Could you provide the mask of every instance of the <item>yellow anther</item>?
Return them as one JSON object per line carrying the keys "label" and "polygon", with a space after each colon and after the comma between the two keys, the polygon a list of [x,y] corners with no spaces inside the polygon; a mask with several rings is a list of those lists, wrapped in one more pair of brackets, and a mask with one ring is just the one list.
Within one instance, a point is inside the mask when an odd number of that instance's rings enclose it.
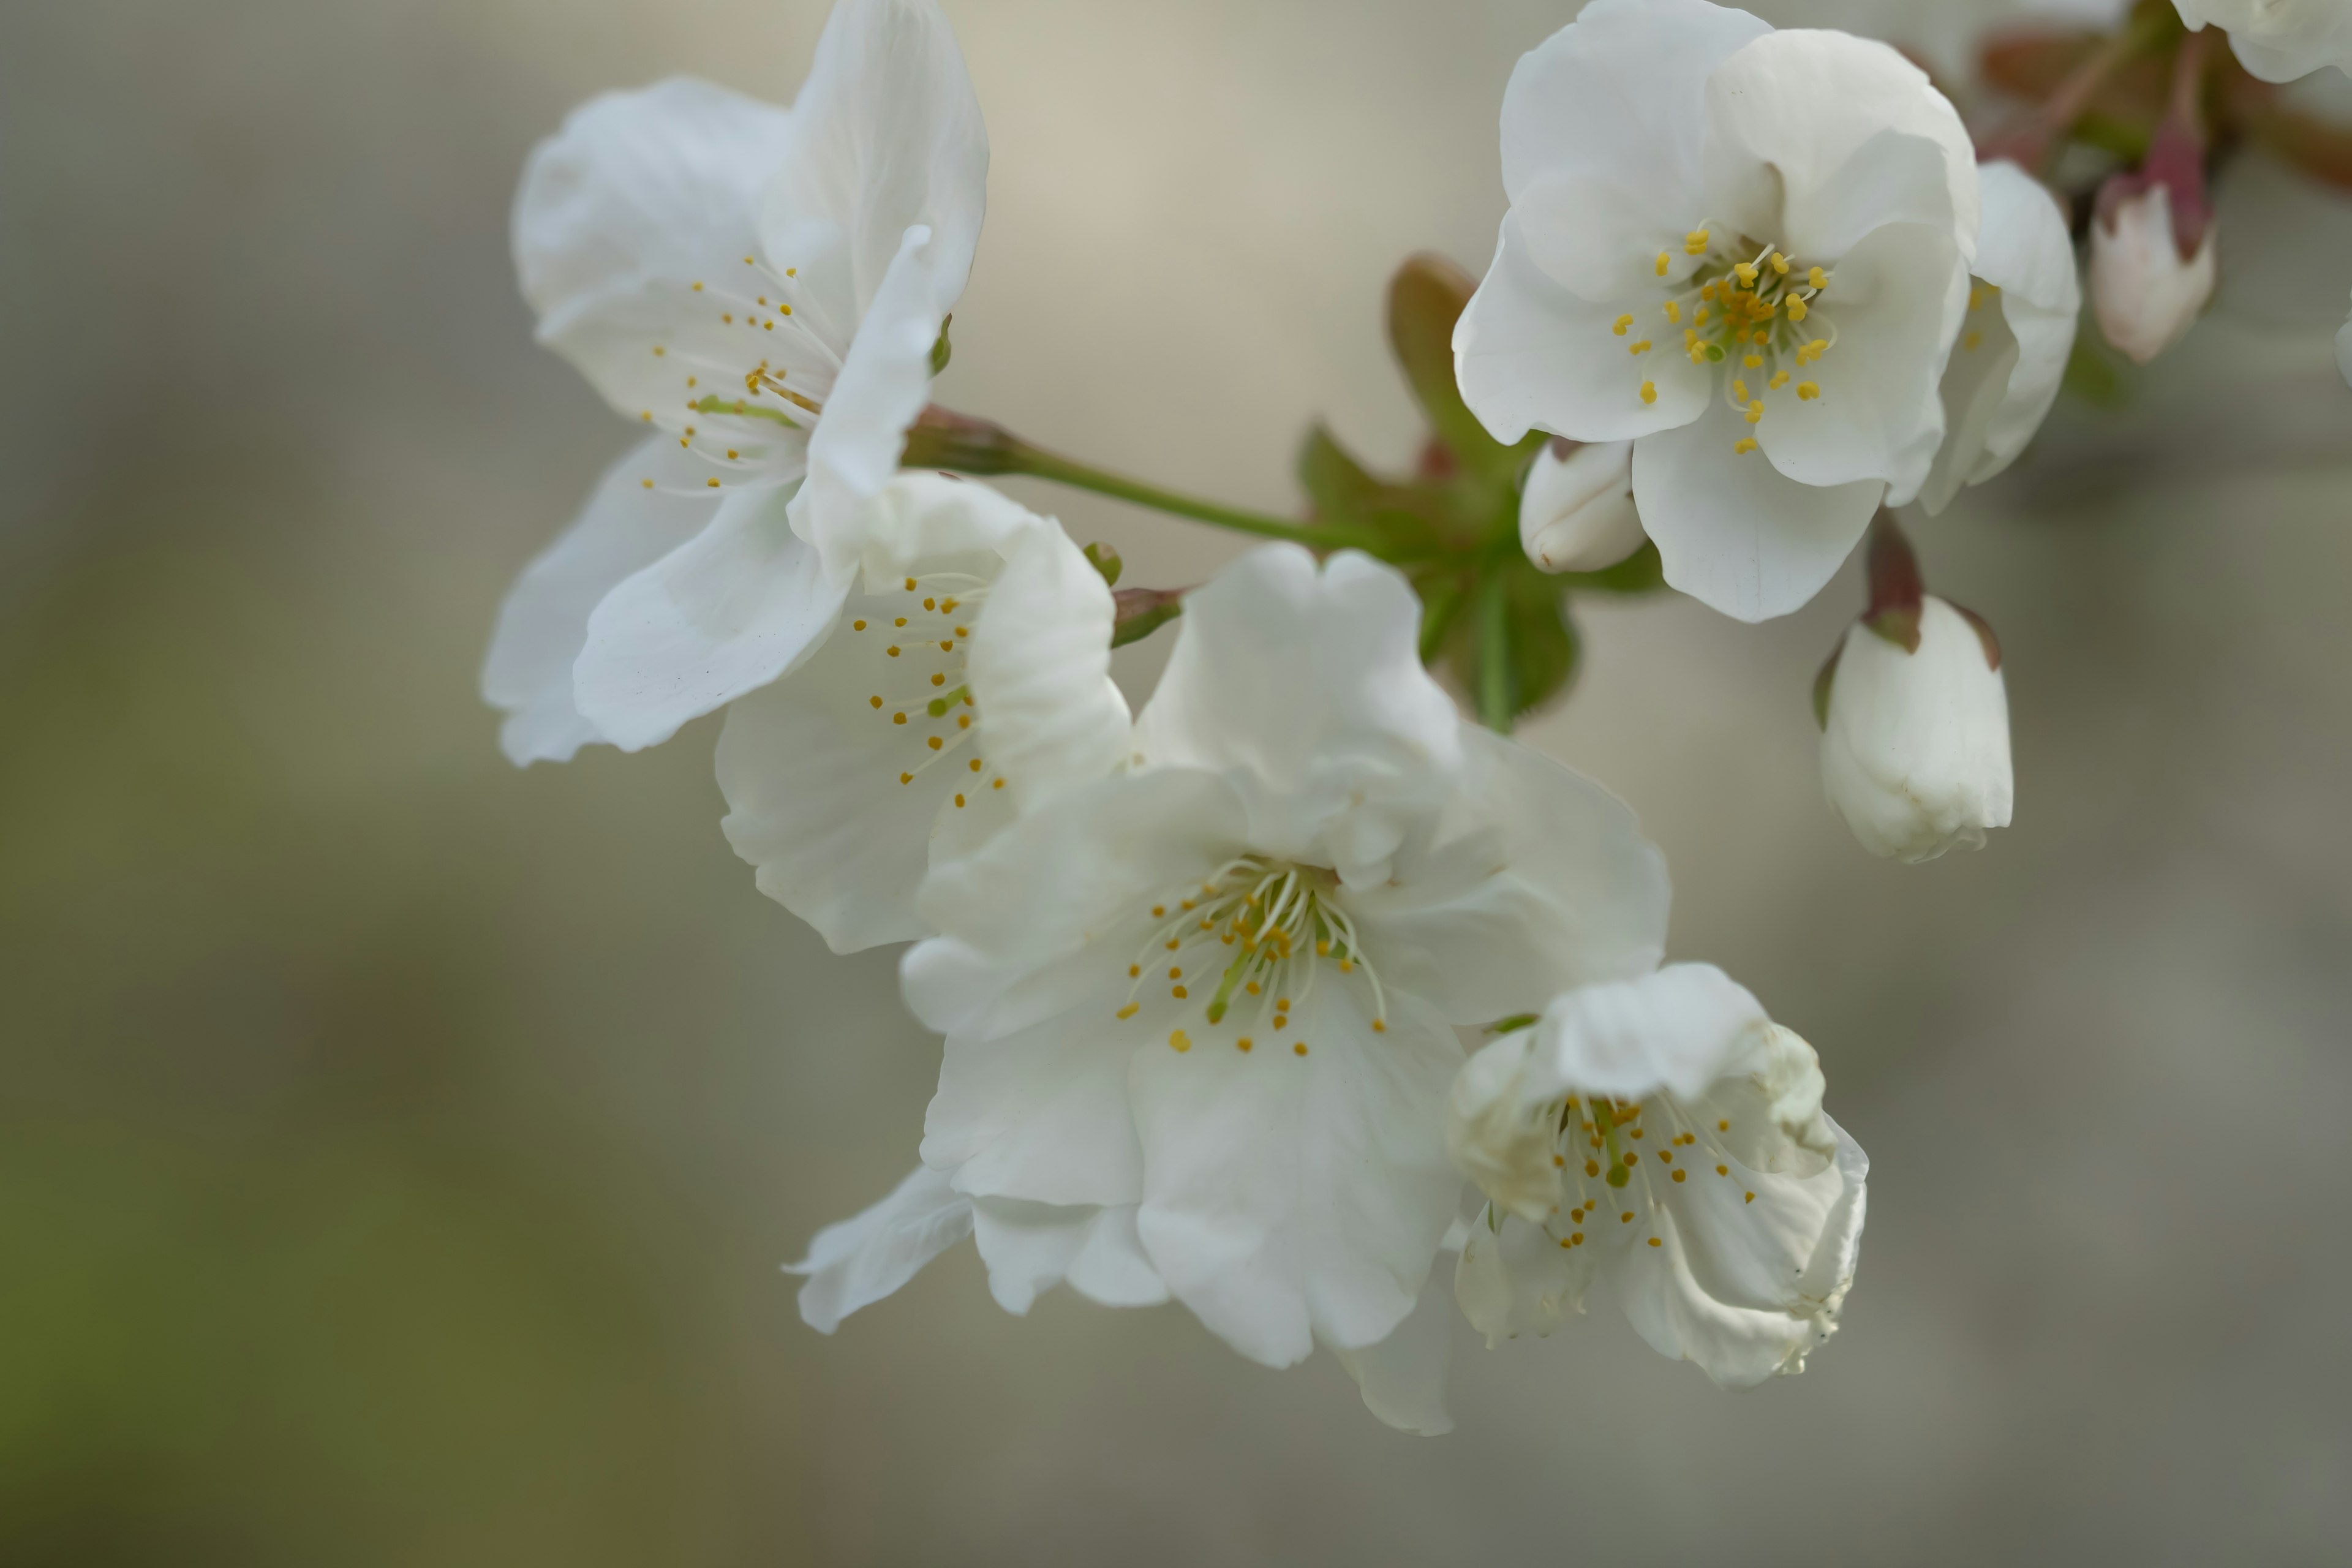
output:
{"label": "yellow anther", "polygon": [[1735,455],[1745,456],[1757,450],[1759,447],[1758,441],[1752,437],[1741,437],[1735,443],[1734,449]]}
{"label": "yellow anther", "polygon": [[1775,373],[1769,384],[1770,390],[1778,390],[1785,386],[1790,379],[1790,373],[1784,368]]}
{"label": "yellow anther", "polygon": [[1188,991],[1185,986],[1179,984],[1171,987],[1171,994],[1175,999],[1183,1000],[1188,997]]}
{"label": "yellow anther", "polygon": [[1763,345],[1769,342],[1769,333],[1766,329],[1759,328],[1750,334],[1750,341],[1757,345]]}
{"label": "yellow anther", "polygon": [[706,480],[707,487],[714,489],[720,488],[720,480],[716,478],[711,478]]}
{"label": "yellow anther", "polygon": [[1249,1037],[1242,1037],[1237,1038],[1235,1043],[1237,1050],[1246,1054],[1253,1049],[1254,1042]]}
{"label": "yellow anther", "polygon": [[1675,1170],[1672,1174],[1672,1179],[1676,1183],[1683,1183],[1686,1178],[1687,1172],[1681,1170]]}
{"label": "yellow anther", "polygon": [[1807,279],[1810,287],[1817,290],[1824,289],[1828,281],[1828,275],[1821,266],[1814,266],[1809,268]]}
{"label": "yellow anther", "polygon": [[1777,275],[1786,276],[1790,269],[1790,265],[1784,254],[1775,250],[1769,258],[1770,264]]}
{"label": "yellow anther", "polygon": [[1179,1053],[1189,1051],[1191,1045],[1189,1036],[1181,1028],[1171,1032],[1170,1038],[1170,1046]]}
{"label": "yellow anther", "polygon": [[1139,1012],[1140,1006],[1139,1003],[1130,1002],[1118,1009],[1116,1016],[1122,1020],[1129,1018]]}
{"label": "yellow anther", "polygon": [[902,773],[900,775],[900,783],[904,785],[911,783],[912,778],[914,775],[910,773]]}
{"label": "yellow anther", "polygon": [[1821,396],[1821,390],[1817,383],[1809,380],[1798,384],[1796,390],[1801,400],[1809,402]]}
{"label": "yellow anther", "polygon": [[1709,280],[1702,285],[1699,291],[1702,300],[1713,302],[1718,299],[1718,283],[1713,280]]}
{"label": "yellow anther", "polygon": [[1664,314],[1670,322],[1680,322],[1680,306],[1677,301],[1668,300],[1663,306]]}
{"label": "yellow anther", "polygon": [[1303,1058],[1308,1054],[1308,1047],[1305,1042],[1301,1041],[1294,1044],[1293,1050],[1295,1055]]}
{"label": "yellow anther", "polygon": [[929,749],[936,752],[941,750],[943,746],[943,739],[938,736],[933,736],[929,739],[927,743]]}
{"label": "yellow anther", "polygon": [[1762,355],[1751,353],[1744,356],[1743,363],[1746,368],[1752,369],[1760,368],[1763,363]]}
{"label": "yellow anther", "polygon": [[1684,337],[1685,344],[1686,349],[1694,345],[1697,342],[1699,335],[1696,328],[1685,328]]}
{"label": "yellow anther", "polygon": [[1802,322],[1810,313],[1810,306],[1802,298],[1791,297],[1786,302],[1788,316],[1792,322]]}
{"label": "yellow anther", "polygon": [[1654,381],[1643,381],[1640,393],[1643,402],[1647,405],[1654,404],[1657,398],[1657,391]]}
{"label": "yellow anther", "polygon": [[916,578],[910,576],[904,579],[904,590],[911,593],[917,590],[918,584]]}
{"label": "yellow anther", "polygon": [[1663,1244],[1661,1238],[1654,1236],[1648,1239],[1648,1245],[1653,1247],[1661,1247]]}
{"label": "yellow anther", "polygon": [[1693,315],[1693,321],[1696,325],[1703,326],[1709,320],[1710,314],[1709,309],[1704,304],[1696,309]]}
{"label": "yellow anther", "polygon": [[1752,1204],[1756,1195],[1752,1191],[1745,1192],[1744,1202]]}
{"label": "yellow anther", "polygon": [[1384,1019],[1375,1018],[1371,1024],[1371,1027],[1375,1033],[1386,1033],[1387,1026]]}
{"label": "yellow anther", "polygon": [[1749,395],[1745,379],[1735,378],[1733,384],[1733,394],[1736,401],[1744,405],[1748,401]]}
{"label": "yellow anther", "polygon": [[1629,353],[1633,355],[1637,356],[1650,351],[1654,345],[1650,340],[1644,339],[1629,345]]}
{"label": "yellow anther", "polygon": [[1741,262],[1734,265],[1732,271],[1743,287],[1752,287],[1758,279],[1759,275],[1757,268],[1750,263]]}
{"label": "yellow anther", "polygon": [[966,804],[965,796],[960,793],[953,796],[954,805],[960,809],[964,807]]}
{"label": "yellow anther", "polygon": [[1764,405],[1761,400],[1756,400],[1748,403],[1745,416],[1747,422],[1752,425],[1759,423],[1764,415]]}
{"label": "yellow anther", "polygon": [[935,673],[930,679],[930,683],[936,688],[945,685],[945,673]]}
{"label": "yellow anther", "polygon": [[1631,313],[1620,315],[1612,325],[1613,334],[1622,337],[1627,333],[1634,320]]}
{"label": "yellow anther", "polygon": [[1600,1173],[1600,1168],[1597,1163],[1588,1159],[1585,1163],[1584,1169],[1587,1177],[1597,1177]]}
{"label": "yellow anther", "polygon": [[1695,258],[1704,253],[1709,242],[1709,231],[1703,227],[1689,232],[1686,236],[1685,245],[1685,253]]}
{"label": "yellow anther", "polygon": [[1670,268],[1670,257],[1669,252],[1663,250],[1657,256],[1655,263],[1655,275],[1661,277],[1666,276]]}
{"label": "yellow anther", "polygon": [[1968,309],[1972,312],[1981,308],[1985,298],[1985,293],[1981,284],[1971,287]]}
{"label": "yellow anther", "polygon": [[1717,1164],[1715,1168],[1718,1176],[1727,1176],[1727,1166],[1721,1164]]}

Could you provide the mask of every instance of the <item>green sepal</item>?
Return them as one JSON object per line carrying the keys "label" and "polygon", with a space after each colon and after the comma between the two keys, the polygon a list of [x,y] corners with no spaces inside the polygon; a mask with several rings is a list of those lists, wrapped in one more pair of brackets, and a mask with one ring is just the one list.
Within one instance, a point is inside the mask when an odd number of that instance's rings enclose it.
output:
{"label": "green sepal", "polygon": [[1148,589],[1128,589],[1114,594],[1118,615],[1110,645],[1114,648],[1139,642],[1182,614],[1181,592]]}
{"label": "green sepal", "polygon": [[1531,1026],[1539,1021],[1540,1015],[1529,1013],[1512,1016],[1496,1021],[1486,1026],[1485,1032],[1490,1035],[1501,1035]]}
{"label": "green sepal", "polygon": [[930,374],[935,378],[947,368],[951,359],[952,350],[950,332],[952,317],[951,313],[943,318],[940,332],[931,348],[929,357]]}
{"label": "green sepal", "polygon": [[1907,654],[1916,654],[1921,640],[1921,610],[1916,606],[1891,608],[1865,617],[1859,623],[1866,629]]}
{"label": "green sepal", "polygon": [[2078,330],[2062,380],[2062,388],[2071,395],[2098,408],[2116,411],[2131,404],[2135,392],[2134,374],[2120,359],[2096,342],[2099,333]]}
{"label": "green sepal", "polygon": [[1123,560],[1118,551],[1108,542],[1097,542],[1085,546],[1082,553],[1103,578],[1107,585],[1115,587],[1123,571]]}
{"label": "green sepal", "polygon": [[1456,616],[1444,648],[1443,662],[1468,694],[1483,723],[1506,733],[1514,721],[1560,695],[1571,682],[1580,663],[1580,645],[1558,580],[1538,572],[1515,552],[1491,568],[1491,574],[1475,589],[1475,613]]}
{"label": "green sepal", "polygon": [[1373,475],[1319,423],[1310,428],[1297,460],[1297,477],[1310,500],[1317,522],[1367,531],[1379,536],[1399,556],[1434,555],[1444,549],[1447,534],[1441,523],[1449,517],[1449,497],[1442,488],[1423,483],[1395,484]]}

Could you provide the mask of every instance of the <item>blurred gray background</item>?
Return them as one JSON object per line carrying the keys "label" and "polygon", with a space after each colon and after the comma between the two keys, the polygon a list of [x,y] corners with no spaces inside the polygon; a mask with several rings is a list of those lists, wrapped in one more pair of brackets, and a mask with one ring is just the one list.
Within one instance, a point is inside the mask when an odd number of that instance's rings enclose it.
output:
{"label": "blurred gray background", "polygon": [[[2116,413],[2066,410],[2021,471],[1917,532],[1935,585],[1995,621],[2010,650],[2019,818],[1986,852],[1909,869],[1865,859],[1819,799],[1808,683],[1860,594],[1851,575],[1798,617],[1745,628],[1672,599],[1591,610],[1582,685],[1529,735],[1632,801],[1675,870],[1675,952],[1721,962],[1822,1049],[1834,1111],[1874,1155],[1871,1228],[1844,1331],[1802,1377],[1735,1395],[1647,1352],[1605,1302],[1570,1332],[1488,1352],[1460,1331],[1452,1437],[1415,1441],[1378,1426],[1328,1356],[1281,1375],[1242,1363],[1177,1309],[1116,1314],[1056,1293],[1023,1321],[998,1312],[967,1247],[828,1341],[801,1326],[779,1264],[909,1166],[938,1049],[897,1005],[892,953],[840,961],[753,886],[719,836],[708,721],[655,752],[513,772],[473,688],[496,603],[631,434],[531,338],[506,256],[506,209],[522,155],[581,97],[680,70],[789,98],[824,19],[820,0],[89,0],[0,9],[0,1557],[37,1565],[1432,1563],[2340,1562],[2352,1511],[2346,1119],[2351,1109],[2351,403],[2327,352],[2352,278],[2341,207],[2316,202],[2231,266],[2233,298]],[[1512,61],[1575,10],[1529,0],[950,0],[994,140],[992,211],[941,399],[1112,466],[1269,509],[1295,505],[1287,462],[1309,416],[1397,462],[1416,427],[1378,331],[1386,274],[1424,247],[1483,267],[1500,211],[1495,114]],[[1024,489],[1153,584],[1197,579],[1234,544],[1086,497]],[[1988,5],[1759,6],[1777,19],[1849,19],[1952,53]]]}

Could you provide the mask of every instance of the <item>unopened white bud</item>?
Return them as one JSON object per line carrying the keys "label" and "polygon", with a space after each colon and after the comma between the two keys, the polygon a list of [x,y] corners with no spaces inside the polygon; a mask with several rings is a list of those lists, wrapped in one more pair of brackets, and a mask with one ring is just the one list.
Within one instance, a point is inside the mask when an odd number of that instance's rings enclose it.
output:
{"label": "unopened white bud", "polygon": [[2099,324],[2108,342],[2136,363],[2146,364],[2183,335],[2210,299],[2217,282],[2216,228],[2209,226],[2193,256],[2184,261],[2176,234],[2169,187],[2160,184],[2112,203],[2092,222],[2091,288]]}
{"label": "unopened white bud", "polygon": [[1822,759],[1826,796],[1866,850],[1912,863],[1935,858],[1955,847],[1982,847],[1988,829],[2008,826],[2011,816],[2013,784],[2005,687],[1991,640],[1969,616],[1930,595],[1920,603],[1917,648],[1910,652],[1864,623],[1851,627],[1826,680]]}
{"label": "unopened white bud", "polygon": [[1633,500],[1631,441],[1580,445],[1560,455],[1567,443],[1555,440],[1542,449],[1526,479],[1520,507],[1520,538],[1528,559],[1546,573],[1593,572],[1616,564],[1638,550],[1646,540]]}

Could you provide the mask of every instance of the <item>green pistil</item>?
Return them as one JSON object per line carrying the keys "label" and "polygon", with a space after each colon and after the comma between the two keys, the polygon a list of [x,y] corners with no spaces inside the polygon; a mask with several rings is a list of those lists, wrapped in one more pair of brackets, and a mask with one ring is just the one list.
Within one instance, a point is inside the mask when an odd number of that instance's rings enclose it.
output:
{"label": "green pistil", "polygon": [[1246,971],[1257,955],[1247,948],[1238,952],[1224,973],[1220,984],[1205,1011],[1208,1022],[1213,1025],[1221,1023],[1227,1011],[1232,994]]}
{"label": "green pistil", "polygon": [[733,416],[769,419],[786,428],[798,429],[803,426],[778,410],[752,405],[742,399],[726,399],[715,395],[709,395],[689,405],[696,411],[709,416]]}
{"label": "green pistil", "polygon": [[1630,1176],[1616,1138],[1617,1124],[1606,1102],[1595,1098],[1588,1101],[1593,1112],[1595,1125],[1603,1138],[1605,1150],[1610,1157],[1604,1177],[1606,1184],[1612,1187],[1622,1188],[1628,1184]]}
{"label": "green pistil", "polygon": [[933,718],[942,717],[960,701],[968,701],[969,685],[955,688],[939,698],[932,700],[927,706],[927,711]]}

